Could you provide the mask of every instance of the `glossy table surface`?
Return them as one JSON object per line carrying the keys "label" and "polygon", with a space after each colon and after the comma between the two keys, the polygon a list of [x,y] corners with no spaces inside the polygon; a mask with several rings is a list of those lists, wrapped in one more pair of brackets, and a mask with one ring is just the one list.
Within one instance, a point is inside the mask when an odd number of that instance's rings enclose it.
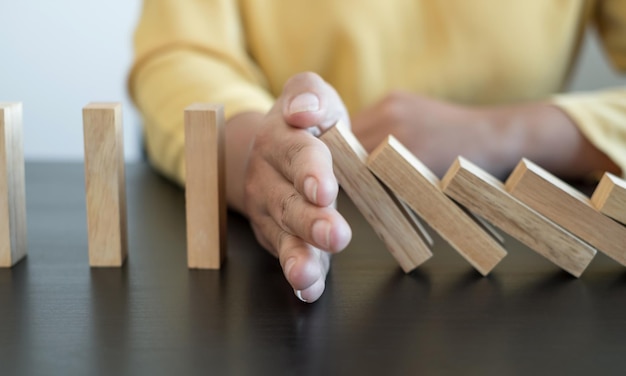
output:
{"label": "glossy table surface", "polygon": [[186,266],[184,192],[142,164],[128,165],[126,175],[129,224],[129,259],[122,269],[92,269],[88,267],[83,164],[28,163],[26,167],[28,240],[28,257],[11,269],[0,269],[0,375],[256,375],[383,374],[393,375],[440,374],[512,375],[517,374],[622,374],[626,367],[626,269],[600,253],[579,280],[572,277],[513,239],[506,237],[507,256],[488,278],[482,277],[435,235],[434,257],[413,273],[405,275],[346,197],[340,196],[339,207],[353,227],[354,238],[348,249],[334,258],[325,294],[315,305],[298,302],[284,279],[277,261],[259,247],[245,219],[229,212],[228,258],[221,271],[189,271]]}

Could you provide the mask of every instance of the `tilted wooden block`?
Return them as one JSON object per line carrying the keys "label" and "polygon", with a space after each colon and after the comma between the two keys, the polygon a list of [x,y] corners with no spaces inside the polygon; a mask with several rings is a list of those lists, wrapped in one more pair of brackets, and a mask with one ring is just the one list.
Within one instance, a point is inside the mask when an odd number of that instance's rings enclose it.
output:
{"label": "tilted wooden block", "polygon": [[505,189],[502,183],[464,158],[459,157],[450,168],[442,180],[443,192],[461,204],[481,216],[574,276],[579,277],[594,257],[596,250],[561,228],[551,221],[510,195]]}
{"label": "tilted wooden block", "polygon": [[487,275],[507,254],[497,241],[488,233],[484,231],[480,225],[462,209],[441,191],[439,179],[431,171],[397,140],[391,135],[369,155],[368,166],[380,180],[405,202],[445,240],[455,249],[476,269],[483,275]]}
{"label": "tilted wooden block", "polygon": [[622,264],[626,266],[626,227],[597,211],[592,205],[589,198],[529,160],[523,159],[518,164],[505,183],[505,187],[509,193],[535,210],[605,254]]}
{"label": "tilted wooden block", "polygon": [[626,225],[626,181],[623,180],[609,173],[605,173],[595,190],[591,198],[591,201],[595,208],[604,214]]}
{"label": "tilted wooden block", "polygon": [[221,105],[202,103],[195,103],[186,108],[184,114],[185,124],[186,202],[188,267],[202,269],[219,269],[226,255],[227,208],[225,194],[225,144],[224,111]]}
{"label": "tilted wooden block", "polygon": [[407,214],[412,225],[414,226],[421,236],[422,240],[430,247],[434,247],[434,241],[424,225],[421,220],[407,204],[396,197],[396,195],[383,185],[386,189],[394,201],[403,208],[400,209]]}
{"label": "tilted wooden block", "polygon": [[25,188],[23,144],[22,139],[22,103],[0,103],[0,267],[12,267],[27,254]]}
{"label": "tilted wooden block", "polygon": [[[502,244],[506,243],[504,237],[487,221],[481,217],[470,211],[463,206],[459,205],[460,208],[473,219],[475,220],[480,227],[491,235],[495,239]],[[441,183],[440,186],[441,188]]]}
{"label": "tilted wooden block", "polygon": [[91,103],[83,108],[83,121],[84,141],[87,218],[89,249],[89,262],[92,267],[118,267],[122,265],[127,256],[128,241],[127,236],[127,224],[124,157],[123,143],[122,110],[120,103]]}
{"label": "tilted wooden block", "polygon": [[329,147],[333,158],[334,171],[339,183],[358,209],[369,223],[405,272],[410,272],[432,256],[431,251],[419,235],[419,231],[411,221],[410,215],[405,210],[367,168],[367,153],[350,130],[340,122],[320,136],[321,140]]}

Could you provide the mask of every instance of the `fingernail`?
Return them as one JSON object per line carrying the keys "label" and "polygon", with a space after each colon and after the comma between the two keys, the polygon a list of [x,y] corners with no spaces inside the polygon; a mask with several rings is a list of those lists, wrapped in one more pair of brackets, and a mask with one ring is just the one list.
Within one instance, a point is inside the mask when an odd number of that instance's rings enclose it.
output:
{"label": "fingernail", "polygon": [[293,98],[289,106],[289,113],[293,114],[301,112],[314,111],[318,111],[320,106],[319,99],[315,94],[307,92],[299,95]]}
{"label": "fingernail", "polygon": [[302,297],[302,291],[300,290],[294,290],[295,295],[303,302],[307,303],[308,301]]}
{"label": "fingernail", "polygon": [[317,204],[317,180],[313,177],[310,176],[305,179],[304,186],[304,190],[307,197],[312,203]]}
{"label": "fingernail", "polygon": [[290,275],[290,272],[296,262],[296,258],[294,257],[290,258],[285,262],[284,270],[286,278],[287,277]]}
{"label": "fingernail", "polygon": [[312,229],[312,236],[314,241],[325,250],[329,250],[330,224],[327,220],[318,220],[313,223]]}

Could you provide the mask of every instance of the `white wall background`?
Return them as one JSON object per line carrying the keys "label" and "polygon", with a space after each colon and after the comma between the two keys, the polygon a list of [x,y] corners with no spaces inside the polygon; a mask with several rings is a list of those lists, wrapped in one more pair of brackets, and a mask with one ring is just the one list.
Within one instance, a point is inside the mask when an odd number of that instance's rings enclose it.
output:
{"label": "white wall background", "polygon": [[[127,160],[137,160],[140,156],[140,130],[139,119],[127,96],[125,82],[132,55],[132,35],[141,4],[140,0],[59,0],[55,1],[37,0],[2,0],[0,10],[0,101],[20,101],[24,103],[24,146],[26,158],[30,160],[83,160],[82,123],[82,107],[92,101],[119,101],[123,103],[125,134],[125,151]],[[585,90],[626,84],[626,78],[618,76],[606,63],[593,35],[587,35],[582,57],[571,86],[572,90]]]}
{"label": "white wall background", "polygon": [[59,160],[83,160],[82,108],[88,103],[94,101],[111,101],[123,103],[125,153],[127,160],[137,160],[140,155],[140,134],[138,117],[131,105],[126,92],[125,82],[132,55],[132,35],[141,4],[140,0],[60,0],[56,1],[36,0],[0,0],[0,102],[23,102],[24,132],[24,147],[25,157],[30,160],[54,159]]}

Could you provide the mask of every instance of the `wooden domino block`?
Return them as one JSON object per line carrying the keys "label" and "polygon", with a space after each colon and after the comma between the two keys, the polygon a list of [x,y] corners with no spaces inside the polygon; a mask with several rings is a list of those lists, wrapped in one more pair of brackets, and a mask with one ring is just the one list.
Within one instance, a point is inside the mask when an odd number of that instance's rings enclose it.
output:
{"label": "wooden domino block", "polygon": [[509,193],[530,207],[623,265],[626,265],[626,227],[597,211],[592,205],[589,198],[529,160],[523,159],[518,164],[505,183],[505,187]]}
{"label": "wooden domino block", "polygon": [[497,241],[488,233],[484,231],[480,225],[462,209],[441,191],[439,179],[430,170],[399,142],[391,135],[369,156],[368,166],[380,180],[405,202],[445,240],[455,249],[477,270],[483,275],[487,275],[507,254]]}
{"label": "wooden domino block", "polygon": [[11,267],[27,255],[26,242],[26,219],[24,161],[22,135],[22,103],[0,103],[0,267]]}
{"label": "wooden domino block", "polygon": [[404,209],[368,169],[367,164],[367,153],[351,131],[339,122],[319,137],[329,148],[333,157],[334,171],[339,183],[358,209],[363,215],[404,271],[408,273],[430,258],[432,254],[430,250],[411,221],[410,216]]}
{"label": "wooden domino block", "polygon": [[442,180],[443,192],[461,204],[481,216],[574,276],[579,277],[591,261],[596,253],[595,249],[569,233],[509,194],[502,183],[464,158],[460,156],[450,168]]}
{"label": "wooden domino block", "polygon": [[121,103],[91,103],[83,108],[83,122],[85,161],[86,198],[89,251],[89,262],[91,267],[119,267],[123,264],[127,256],[127,224],[125,178]]}
{"label": "wooden domino block", "polygon": [[420,219],[409,206],[398,198],[397,198],[395,194],[386,188],[392,198],[397,204],[402,206],[402,211],[408,214],[409,219],[411,223],[416,229],[421,236],[423,241],[430,247],[434,247],[434,241],[433,239]]}
{"label": "wooden domino block", "polygon": [[595,208],[604,214],[626,225],[626,181],[623,180],[609,173],[605,173],[595,190],[591,198],[591,201]]}
{"label": "wooden domino block", "polygon": [[225,142],[224,113],[223,106],[213,104],[195,103],[185,109],[185,143],[187,242],[188,268],[219,269],[226,255],[226,240],[227,210],[225,194],[225,154],[224,146]]}

